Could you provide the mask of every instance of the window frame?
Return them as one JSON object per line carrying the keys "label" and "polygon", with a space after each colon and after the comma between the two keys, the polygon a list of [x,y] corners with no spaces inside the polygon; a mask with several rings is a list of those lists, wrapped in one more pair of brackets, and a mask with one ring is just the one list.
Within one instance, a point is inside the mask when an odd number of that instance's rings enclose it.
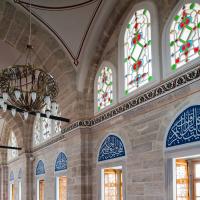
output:
{"label": "window frame", "polygon": [[176,5],[170,14],[169,18],[168,18],[163,30],[162,37],[162,58],[163,74],[163,78],[165,79],[173,77],[184,72],[185,71],[190,70],[195,67],[197,66],[197,65],[200,61],[200,56],[197,58],[185,64],[178,68],[177,68],[175,72],[171,69],[171,63],[170,48],[169,44],[170,40],[170,36],[169,32],[170,32],[171,25],[174,19],[174,16],[179,12],[181,8],[184,4],[193,3],[199,3],[200,5],[200,0],[180,0]]}
{"label": "window frame", "polygon": [[36,184],[36,188],[37,192],[36,191],[37,197],[36,195],[37,199],[37,200],[41,200],[40,197],[40,181],[44,181],[44,197],[43,197],[45,200],[45,184],[46,180],[45,182],[45,176],[43,175],[38,175],[36,182],[37,186]]}
{"label": "window frame", "polygon": [[[109,61],[106,61],[106,60],[102,62],[96,74],[94,84],[94,113],[95,115],[105,111],[106,110],[116,105],[117,101],[117,91],[116,93],[117,89],[116,87],[117,83],[116,85],[117,80],[116,73],[116,69],[114,65]],[[99,111],[98,110],[97,93],[98,76],[99,72],[106,66],[110,67],[112,71],[113,85],[113,100],[112,105],[109,105]]]}
{"label": "window frame", "polygon": [[68,170],[64,170],[60,172],[56,172],[55,179],[55,183],[56,183],[55,185],[56,189],[55,194],[55,199],[58,200],[59,200],[59,178],[62,177],[66,177],[67,184],[65,185],[67,185],[66,192],[67,192],[66,195],[68,200],[68,179],[67,172],[66,171]]}
{"label": "window frame", "polygon": [[[154,86],[155,84],[160,82],[160,61],[159,42],[158,37],[159,39],[158,30],[158,17],[156,5],[152,2],[147,1],[143,1],[143,2],[136,4],[131,10],[124,21],[119,35],[118,44],[118,87],[119,101],[122,101],[126,99],[136,95],[142,91],[144,91],[149,88]],[[125,83],[124,82],[124,37],[127,25],[135,12],[141,9],[146,9],[149,11],[151,19],[151,38],[152,44],[151,48],[152,56],[152,72],[153,80],[152,80],[148,83],[142,86],[131,92],[127,95],[124,94]]]}
{"label": "window frame", "polygon": [[98,189],[98,199],[100,200],[104,200],[104,169],[119,167],[121,167],[122,173],[122,184],[123,200],[127,199],[126,198],[126,168],[125,164],[122,160],[120,161],[105,161],[102,163],[98,163],[98,185],[97,183]]}
{"label": "window frame", "polygon": [[[192,193],[193,191],[193,196],[194,200],[196,199],[196,189],[195,185],[196,183],[200,183],[200,178],[196,178],[195,173],[195,164],[200,164],[200,160],[196,161],[192,161],[192,165],[193,175],[193,189]],[[199,197],[200,199],[200,196]]]}

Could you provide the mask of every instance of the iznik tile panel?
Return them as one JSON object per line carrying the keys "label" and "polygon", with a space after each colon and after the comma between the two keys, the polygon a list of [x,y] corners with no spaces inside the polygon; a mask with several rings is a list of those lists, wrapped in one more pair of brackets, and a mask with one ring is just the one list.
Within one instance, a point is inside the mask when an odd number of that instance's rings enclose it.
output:
{"label": "iznik tile panel", "polygon": [[66,155],[62,152],[58,155],[55,166],[55,169],[56,173],[58,171],[66,170],[67,168],[67,159]]}
{"label": "iznik tile panel", "polygon": [[176,119],[169,130],[166,142],[166,146],[167,148],[194,142],[199,141],[200,141],[200,105],[194,105],[196,106],[192,106],[183,111]]}
{"label": "iznik tile panel", "polygon": [[125,149],[123,144],[120,138],[114,135],[109,135],[104,141],[102,145],[101,146],[99,153],[98,160],[99,162],[102,161],[113,159],[125,156]]}
{"label": "iznik tile panel", "polygon": [[40,175],[45,174],[45,169],[44,164],[42,160],[39,160],[37,166],[36,171],[36,175]]}

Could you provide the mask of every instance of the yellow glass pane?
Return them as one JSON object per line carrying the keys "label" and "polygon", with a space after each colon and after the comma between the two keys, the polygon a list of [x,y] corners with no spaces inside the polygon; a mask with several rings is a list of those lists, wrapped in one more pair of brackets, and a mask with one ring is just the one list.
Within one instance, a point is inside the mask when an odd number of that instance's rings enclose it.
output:
{"label": "yellow glass pane", "polygon": [[200,182],[199,182],[195,184],[195,192],[197,197],[200,197]]}
{"label": "yellow glass pane", "polygon": [[39,200],[44,200],[44,180],[40,180],[39,183]]}
{"label": "yellow glass pane", "polygon": [[104,199],[107,200],[122,200],[122,170],[114,169],[116,170],[110,169],[105,169],[104,172]]}
{"label": "yellow glass pane", "polygon": [[66,176],[63,176],[59,177],[59,200],[67,200],[67,177]]}
{"label": "yellow glass pane", "polygon": [[176,163],[176,192],[177,200],[188,200],[189,198],[189,183],[188,170],[187,161],[183,160],[177,160]]}
{"label": "yellow glass pane", "polygon": [[200,178],[200,164],[195,164],[195,178]]}
{"label": "yellow glass pane", "polygon": [[14,185],[13,183],[11,187],[12,191],[12,200],[15,200],[15,194],[13,193],[15,193],[14,189]]}

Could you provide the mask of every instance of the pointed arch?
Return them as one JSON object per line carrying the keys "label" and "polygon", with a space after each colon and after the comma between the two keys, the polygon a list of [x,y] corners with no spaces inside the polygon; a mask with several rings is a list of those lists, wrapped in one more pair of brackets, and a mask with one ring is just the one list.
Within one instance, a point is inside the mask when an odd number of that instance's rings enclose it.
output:
{"label": "pointed arch", "polygon": [[44,163],[42,160],[39,160],[37,164],[36,171],[36,175],[41,175],[45,174],[45,170]]}
{"label": "pointed arch", "polygon": [[158,36],[157,10],[153,2],[145,1],[136,5],[135,5],[127,17],[122,27],[119,37],[119,56],[118,54],[119,60],[118,68],[119,76],[119,98],[123,100],[123,99],[136,94],[141,90],[151,86],[159,81],[160,79],[159,63]]}
{"label": "pointed arch", "polygon": [[98,156],[98,162],[109,160],[121,157],[124,157],[126,155],[125,150],[125,149],[124,145],[122,141],[118,136],[114,135],[110,135],[106,137],[106,138],[103,142],[100,148]]}
{"label": "pointed arch", "polygon": [[95,78],[94,87],[94,109],[95,113],[97,113],[109,108],[115,104],[117,100],[116,99],[116,70],[112,63],[108,61],[103,61],[98,70]]}
{"label": "pointed arch", "polygon": [[10,173],[10,181],[14,181],[14,172],[12,170]]}
{"label": "pointed arch", "polygon": [[200,7],[200,1],[196,0],[192,1],[193,0],[181,0],[173,10],[169,18],[168,19],[163,31],[163,62],[163,74],[166,78],[172,75],[177,72],[180,72],[188,68],[194,67],[200,60],[200,40],[199,36],[200,32],[200,15],[199,11]]}
{"label": "pointed arch", "polygon": [[59,154],[56,160],[55,167],[55,172],[62,171],[62,170],[66,170],[67,168],[67,156],[62,152],[60,153]]}
{"label": "pointed arch", "polygon": [[166,141],[166,148],[174,147],[176,146],[183,145],[195,142],[199,142],[200,140],[200,105],[194,105],[189,107],[179,114],[172,124],[167,134]]}

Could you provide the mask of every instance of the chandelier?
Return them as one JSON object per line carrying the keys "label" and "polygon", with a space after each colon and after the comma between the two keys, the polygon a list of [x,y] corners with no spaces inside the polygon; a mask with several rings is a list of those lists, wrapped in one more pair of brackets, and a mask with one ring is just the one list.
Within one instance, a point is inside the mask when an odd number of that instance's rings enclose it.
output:
{"label": "chandelier", "polygon": [[[56,102],[56,98],[58,95],[59,90],[56,81],[52,75],[46,72],[42,69],[33,64],[32,59],[34,57],[36,58],[37,56],[31,44],[31,1],[30,4],[30,30],[29,39],[25,55],[20,55],[13,66],[0,70],[0,105],[5,112],[8,108],[12,113],[14,117],[17,112],[24,112],[24,117],[26,120],[29,114],[45,117],[51,118],[57,120],[66,121],[70,121],[64,118],[55,116],[58,110],[58,106]],[[45,114],[39,112],[45,107]],[[23,64],[20,63],[23,59]],[[20,61],[19,65],[17,63]]]}

